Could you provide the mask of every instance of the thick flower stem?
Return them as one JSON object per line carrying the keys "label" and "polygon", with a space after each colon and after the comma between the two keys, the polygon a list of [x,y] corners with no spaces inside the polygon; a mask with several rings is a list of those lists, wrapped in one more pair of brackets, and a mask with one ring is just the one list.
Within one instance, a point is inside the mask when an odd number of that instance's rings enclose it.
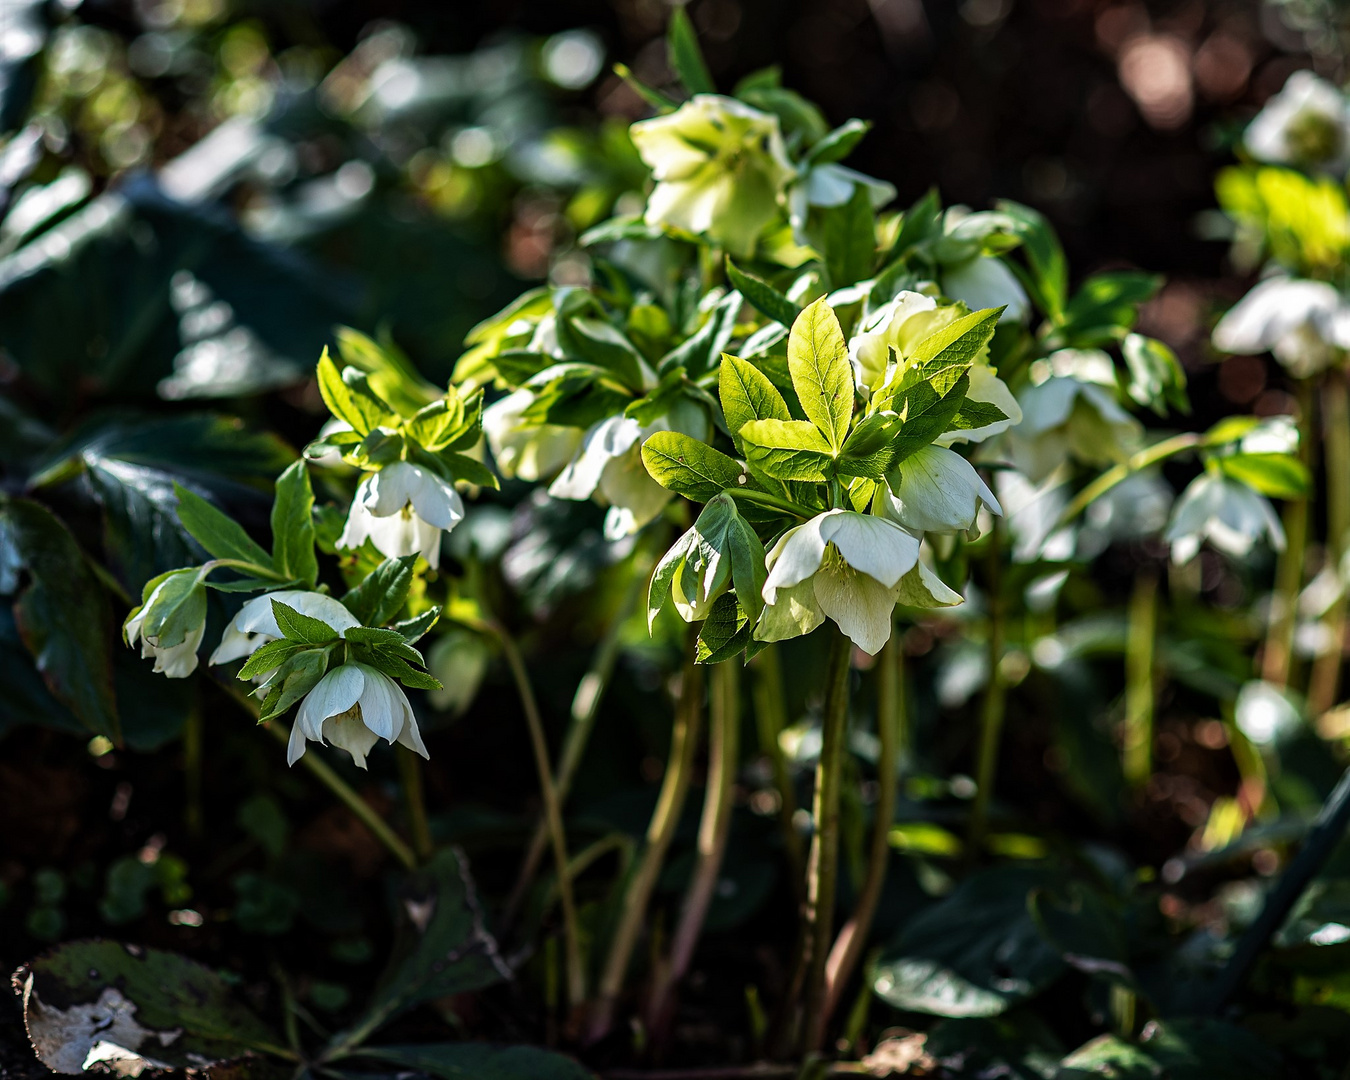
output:
{"label": "thick flower stem", "polygon": [[183,731],[184,779],[185,795],[184,823],[189,835],[197,840],[203,835],[204,827],[203,802],[203,724],[199,703],[195,702],[187,714]]}
{"label": "thick flower stem", "polygon": [[637,866],[628,880],[624,891],[618,924],[610,944],[587,1025],[587,1041],[597,1042],[609,1033],[632,955],[645,924],[648,905],[663,866],[666,853],[674,836],[687,795],[702,717],[703,669],[694,663],[694,641],[691,633],[676,707],[668,763],[657,803],[648,827],[645,844]]}
{"label": "thick flower stem", "polygon": [[420,862],[424,862],[432,856],[434,850],[426,807],[421,759],[414,752],[403,746],[394,747],[397,765],[400,776],[413,849]]}
{"label": "thick flower stem", "polygon": [[802,1022],[802,1052],[809,1054],[821,1050],[826,1030],[827,961],[834,933],[834,918],[840,842],[840,781],[847,734],[849,672],[852,646],[849,640],[830,623],[833,636],[828,663],[821,752],[817,767],[813,806],[814,834],[807,863],[805,916],[806,976]]}
{"label": "thick flower stem", "polygon": [[[412,850],[393,830],[375,810],[315,753],[311,752],[304,755],[299,761],[354,814],[404,867],[410,870],[417,866],[417,860]],[[283,725],[275,720],[264,726],[283,746],[289,743],[290,731]],[[252,710],[256,719],[256,710]]]}
{"label": "thick flower stem", "polygon": [[877,767],[879,786],[866,874],[853,916],[840,931],[827,960],[826,1022],[835,1013],[846,986],[863,954],[885,881],[890,854],[890,831],[894,816],[898,783],[897,769],[907,715],[903,683],[903,654],[894,633],[881,652],[877,667],[877,725],[880,746]]}
{"label": "thick flower stem", "polygon": [[504,626],[494,621],[488,624],[499,641],[516,686],[529,731],[553,852],[563,925],[569,1004],[575,1009],[584,1003],[586,995],[585,978],[560,799],[555,785],[543,723],[523,659],[514,639]]}
{"label": "thick flower stem", "polygon": [[988,825],[988,815],[996,774],[1001,735],[1006,709],[1006,684],[1001,670],[1005,643],[1005,616],[1002,592],[1001,557],[1001,534],[996,521],[995,528],[990,538],[991,549],[988,561],[988,682],[981,708],[976,770],[976,790],[968,825],[966,860],[977,861],[983,848]]}
{"label": "thick flower stem", "polygon": [[709,754],[708,777],[697,843],[697,863],[684,900],[667,962],[658,973],[648,1006],[648,1029],[659,1036],[667,1027],[674,1002],[674,992],[689,969],[718,880],[729,837],[739,759],[740,709],[739,658],[720,663],[712,669],[709,699]]}
{"label": "thick flower stem", "polygon": [[[1347,394],[1346,373],[1340,370],[1333,370],[1327,374],[1322,393],[1327,510],[1326,558],[1329,564],[1339,573],[1350,535],[1350,398]],[[1311,716],[1319,716],[1335,704],[1339,695],[1346,627],[1347,606],[1346,597],[1341,594],[1324,616],[1329,647],[1316,658],[1310,678],[1308,694],[1308,709]]]}
{"label": "thick flower stem", "polygon": [[1155,692],[1154,675],[1158,580],[1151,570],[1141,570],[1136,576],[1129,609],[1125,663],[1126,669],[1125,714],[1122,765],[1126,782],[1137,788],[1146,783],[1152,771],[1152,752]]}
{"label": "thick flower stem", "polygon": [[768,645],[752,661],[752,698],[760,749],[770,760],[779,803],[779,816],[785,852],[799,901],[804,881],[804,855],[802,839],[795,821],[797,806],[791,775],[779,738],[787,723],[780,658],[777,645]]}
{"label": "thick flower stem", "polygon": [[[604,636],[596,648],[591,665],[578,684],[571,707],[571,721],[563,740],[555,784],[559,802],[565,804],[599,714],[599,708],[612,677],[619,653],[623,626],[646,584],[647,574],[634,567],[628,589]],[[548,821],[542,817],[533,834],[502,916],[502,925],[508,927],[514,923],[535,876],[549,841]]]}
{"label": "thick flower stem", "polygon": [[[1282,519],[1287,543],[1277,560],[1271,618],[1262,656],[1262,678],[1281,689],[1288,685],[1292,663],[1293,640],[1296,627],[1296,610],[1303,572],[1309,522],[1309,498],[1290,499],[1286,504]],[[1302,380],[1297,383],[1299,442],[1300,457],[1310,472],[1313,466],[1313,388],[1310,381]]]}

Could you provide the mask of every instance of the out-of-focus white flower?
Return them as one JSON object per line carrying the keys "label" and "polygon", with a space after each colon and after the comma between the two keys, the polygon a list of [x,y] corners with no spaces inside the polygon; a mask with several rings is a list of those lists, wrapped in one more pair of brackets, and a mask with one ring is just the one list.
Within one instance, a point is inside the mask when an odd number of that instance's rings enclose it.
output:
{"label": "out-of-focus white flower", "polygon": [[1030,310],[1030,302],[1021,284],[1003,260],[992,256],[979,256],[971,260],[944,269],[941,278],[942,291],[952,299],[962,301],[972,310],[1005,306],[1000,322],[1019,322],[1025,319]]}
{"label": "out-of-focus white flower", "polygon": [[1142,432],[1142,425],[1118,404],[1109,390],[1098,384],[1067,376],[1052,376],[1039,385],[1028,387],[1020,396],[1022,421],[1005,434],[1007,450],[1014,464],[1037,484],[1070,457],[1088,465],[1105,465],[1122,460],[1132,452]]}
{"label": "out-of-focus white flower", "polygon": [[1271,97],[1247,128],[1243,138],[1246,149],[1258,160],[1275,164],[1289,164],[1341,173],[1350,165],[1350,104],[1340,88],[1304,69],[1291,74],[1280,92]]}
{"label": "out-of-focus white flower", "polygon": [[358,486],[345,527],[338,541],[339,548],[357,549],[368,537],[383,556],[397,558],[416,553],[422,555],[434,569],[439,565],[441,533],[450,531],[465,516],[463,503],[453,484],[423,467],[399,460],[365,477]]}
{"label": "out-of-focus white flower", "polygon": [[670,225],[707,237],[734,255],[750,256],[761,232],[780,214],[779,199],[794,173],[786,155],[778,118],[731,98],[701,93],[670,114],[634,123],[629,130],[635,147],[657,182],[648,200],[644,218],[650,225]]}
{"label": "out-of-focus white flower", "polygon": [[481,635],[467,629],[456,628],[438,636],[427,652],[427,668],[442,685],[440,689],[428,691],[428,700],[436,710],[461,715],[474,700],[489,666],[490,652]]}
{"label": "out-of-focus white flower", "polygon": [[582,429],[560,425],[538,424],[523,419],[523,415],[536,398],[534,392],[528,389],[519,389],[485,409],[483,413],[483,429],[500,474],[506,478],[517,477],[528,482],[537,482],[553,475],[577,452],[584,436]]}
{"label": "out-of-focus white flower", "polygon": [[1332,285],[1322,282],[1277,276],[1258,283],[1220,321],[1212,334],[1215,347],[1225,352],[1239,354],[1256,354],[1270,351],[1291,374],[1301,378],[1316,374],[1341,358],[1350,346],[1350,304]]}
{"label": "out-of-focus white flower", "polygon": [[263,645],[284,636],[276,621],[272,601],[278,601],[302,614],[319,620],[332,627],[339,637],[345,636],[345,631],[361,624],[342,603],[329,595],[305,590],[281,590],[253,598],[245,603],[227,626],[219,644],[207,661],[211,666],[250,656]]}
{"label": "out-of-focus white flower", "polygon": [[165,575],[145,599],[142,605],[130,614],[122,629],[127,645],[134,647],[139,641],[143,658],[154,658],[154,671],[170,678],[187,678],[198,666],[197,651],[204,635],[207,610],[205,590],[196,571],[184,570]]}
{"label": "out-of-focus white flower", "polygon": [[964,457],[952,450],[931,445],[921,449],[901,462],[888,478],[891,493],[887,495],[888,515],[911,531],[947,533],[970,530],[974,527],[980,506],[984,504],[992,513],[1002,516],[1002,510],[993,493],[975,469]]}
{"label": "out-of-focus white flower", "polygon": [[[890,637],[893,610],[903,590],[901,581],[919,566],[920,539],[900,526],[884,518],[839,509],[830,510],[786,532],[765,558],[768,574],[762,593],[766,605],[755,628],[758,640],[776,641],[808,634],[829,616],[858,647],[874,656]],[[913,589],[916,598],[922,590]]]}
{"label": "out-of-focus white flower", "polygon": [[826,163],[810,167],[805,175],[792,184],[788,194],[789,216],[795,240],[804,246],[810,243],[805,230],[810,207],[832,208],[840,206],[852,199],[855,190],[860,184],[866,188],[873,209],[879,209],[895,198],[896,190],[892,184],[836,163]]}
{"label": "out-of-focus white flower", "polygon": [[1206,539],[1219,550],[1235,558],[1244,558],[1263,536],[1276,551],[1284,550],[1285,538],[1278,516],[1266,498],[1240,482],[1221,476],[1206,473],[1194,479],[1176,503],[1163,540],[1172,545],[1172,561],[1179,565],[1193,559]]}
{"label": "out-of-focus white flower", "polygon": [[371,666],[357,662],[349,662],[327,672],[302,701],[288,744],[288,764],[293,765],[305,752],[308,740],[327,743],[348,751],[358,767],[365,768],[365,757],[381,737],[391,744],[398,742],[424,757],[428,757],[413,710],[402,689],[395,681]]}
{"label": "out-of-focus white flower", "polygon": [[948,447],[958,442],[982,442],[1019,424],[1023,418],[1022,409],[1011,391],[988,364],[977,362],[969,370],[969,386],[966,396],[967,400],[995,405],[1006,417],[975,428],[948,431],[935,439],[935,446]]}

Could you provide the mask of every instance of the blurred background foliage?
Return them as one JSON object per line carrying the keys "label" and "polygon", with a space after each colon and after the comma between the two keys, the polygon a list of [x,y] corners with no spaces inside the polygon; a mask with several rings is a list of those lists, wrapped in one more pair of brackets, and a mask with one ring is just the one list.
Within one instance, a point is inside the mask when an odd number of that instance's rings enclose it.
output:
{"label": "blurred background foliage", "polygon": [[[636,197],[648,179],[625,134],[646,106],[610,66],[621,60],[651,86],[668,84],[663,0],[453,3],[359,0],[6,0],[0,21],[0,391],[0,473],[8,490],[78,459],[80,476],[54,496],[84,542],[103,545],[122,591],[181,561],[183,539],[162,519],[174,477],[223,494],[247,524],[266,516],[265,478],[318,428],[322,407],[307,372],[340,323],[397,346],[432,383],[448,379],[467,330],[534,282],[584,282],[578,235]],[[1214,211],[1213,179],[1255,109],[1300,66],[1345,78],[1347,10],[1332,0],[697,0],[688,7],[719,86],[772,63],[834,123],[862,115],[877,124],[850,164],[895,184],[902,207],[936,184],[946,201],[982,209],[1001,196],[1040,208],[1058,229],[1076,275],[1132,265],[1169,274],[1138,328],[1173,345],[1187,370],[1198,428],[1230,412],[1291,413],[1294,399],[1278,368],[1259,357],[1214,357],[1208,331],[1250,280],[1229,261],[1230,225]],[[128,751],[86,736],[25,660],[9,609],[0,614],[0,661],[13,696],[0,705],[0,960],[10,968],[51,941],[101,933],[163,945],[242,970],[255,997],[283,967],[298,998],[321,1019],[340,1014],[386,950],[381,850],[357,823],[284,769],[220,696],[173,695],[128,653],[114,661]],[[1270,566],[1204,553],[1155,650],[1161,673],[1153,775],[1131,787],[1120,765],[1128,600],[1139,566],[1160,564],[1166,551],[1147,540],[1166,514],[1146,484],[1110,501],[1077,537],[1097,571],[1051,582],[1027,572],[1028,615],[1004,753],[997,840],[1013,858],[1069,853],[1106,891],[1137,952],[1167,933],[1193,932],[1197,957],[1245,921],[1339,771],[1333,750],[1350,737],[1344,712],[1281,728],[1277,704],[1247,703],[1266,740],[1243,737],[1232,710],[1259,627],[1249,611]],[[653,802],[669,731],[666,685],[679,640],[622,619],[630,565],[651,565],[660,543],[602,541],[599,508],[530,497],[508,484],[456,533],[453,544],[494,566],[503,603],[525,634],[544,711],[562,719],[595,650],[621,640],[622,655],[572,801],[578,838],[641,834]],[[988,667],[956,619],[908,629],[912,717],[892,872],[876,929],[884,938],[952,884],[960,855],[955,829],[971,793],[970,719]],[[464,845],[491,894],[509,888],[535,784],[517,727],[494,719],[517,708],[498,659],[472,634],[431,658],[459,693],[429,703],[435,835]],[[763,1033],[764,1012],[747,986],[783,977],[762,943],[790,936],[793,916],[774,820],[782,808],[767,759],[747,770],[724,882],[707,923],[716,963],[690,981],[701,1013],[681,1036],[681,1055],[696,1062],[743,1049],[741,1030]],[[995,1018],[945,1019],[930,1035],[926,1053],[966,1060],[969,1075],[1038,1075],[1111,1011],[1110,993],[1039,940]],[[1293,980],[1310,1011],[1263,1018],[1269,1040],[1320,1065],[1350,1055],[1343,1024],[1350,980],[1315,944],[1347,915],[1344,852],[1286,929],[1269,981]],[[799,784],[813,759],[821,657],[800,642],[781,650],[792,726],[782,741]],[[453,998],[437,1004],[443,1020],[529,1040],[536,1032],[488,997],[466,1021]],[[875,745],[857,733],[850,815],[864,817]],[[688,820],[660,889],[678,898],[692,862],[696,815]],[[1286,810],[1243,830],[1256,777]],[[395,792],[391,763],[375,760],[363,793],[387,808]],[[1037,622],[1035,597],[1062,589],[1068,620]],[[1032,923],[1020,907],[991,924],[995,946]],[[539,956],[530,971],[546,984],[557,957]],[[1049,986],[1036,1014],[1018,1004]],[[0,1066],[29,1067],[22,1047]],[[5,1011],[0,1040],[19,1034]]]}

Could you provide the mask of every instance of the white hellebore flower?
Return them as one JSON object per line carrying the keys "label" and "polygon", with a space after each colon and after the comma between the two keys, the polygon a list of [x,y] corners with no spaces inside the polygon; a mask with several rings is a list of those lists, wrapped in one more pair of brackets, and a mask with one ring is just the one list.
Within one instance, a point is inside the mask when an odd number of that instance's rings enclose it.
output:
{"label": "white hellebore flower", "polygon": [[931,444],[919,450],[897,465],[894,476],[888,476],[892,493],[887,498],[888,514],[906,528],[918,532],[948,533],[971,530],[975,525],[981,503],[998,516],[1003,512],[993,493],[969,461],[955,451]]}
{"label": "white hellebore flower", "polygon": [[[198,666],[197,652],[205,632],[206,610],[205,592],[195,571],[181,571],[166,575],[136,611],[124,623],[123,632],[128,645],[133,647],[140,641],[142,658],[154,658],[154,671],[170,678],[187,678]],[[174,644],[164,644],[165,637],[179,637]]]}
{"label": "white hellebore flower", "polygon": [[348,751],[358,767],[365,768],[365,757],[381,737],[391,744],[398,742],[424,757],[428,757],[413,711],[402,689],[395,681],[371,666],[356,662],[349,662],[329,671],[311,690],[302,703],[288,745],[288,764],[293,765],[305,752],[308,740],[327,743]]}
{"label": "white hellebore flower", "polygon": [[[911,602],[910,592],[922,593],[938,604],[961,603],[961,597],[942,584],[919,560],[920,538],[887,519],[835,508],[785,533],[766,556],[768,574],[762,593],[766,604],[754,633],[759,640],[777,641],[810,633],[829,616],[858,647],[875,656],[891,635],[892,611],[898,601]],[[918,569],[918,582],[910,582],[906,576]]]}
{"label": "white hellebore flower", "polygon": [[1266,498],[1238,481],[1207,473],[1195,479],[1176,502],[1164,538],[1172,547],[1172,560],[1178,565],[1186,563],[1196,555],[1205,539],[1221,551],[1235,558],[1244,558],[1264,535],[1276,551],[1284,550],[1285,539],[1279,518]]}
{"label": "white hellebore flower", "polygon": [[1030,311],[1030,302],[1020,282],[1003,260],[993,256],[978,256],[973,259],[943,270],[941,280],[943,291],[950,298],[964,302],[972,310],[1005,306],[1000,322],[1022,322]]}
{"label": "white hellebore flower", "polygon": [[982,442],[1021,423],[1023,412],[1012,392],[988,364],[976,362],[969,370],[969,385],[966,396],[968,401],[992,404],[1004,413],[1005,418],[976,428],[953,430],[936,437],[935,446],[948,447],[957,442]]}
{"label": "white hellebore flower", "polygon": [[896,195],[896,188],[889,183],[836,163],[812,165],[803,176],[793,184],[788,194],[789,216],[795,239],[800,244],[809,245],[810,241],[805,232],[810,207],[832,208],[840,206],[850,201],[857,186],[862,185],[866,188],[872,208],[877,210],[889,203]]}
{"label": "white hellebore flower", "polygon": [[1220,321],[1212,334],[1215,347],[1225,352],[1239,354],[1257,354],[1270,351],[1292,375],[1304,378],[1326,369],[1350,344],[1350,304],[1332,285],[1323,282],[1276,276],[1258,283]]}
{"label": "white hellebore flower", "polygon": [[342,603],[327,594],[304,590],[281,590],[262,595],[246,602],[225,629],[219,645],[209,658],[209,665],[217,665],[250,656],[265,644],[284,636],[276,621],[271,601],[278,601],[306,616],[320,620],[333,628],[339,637],[345,636],[345,631],[361,624]]}
{"label": "white hellebore flower", "polygon": [[1142,430],[1140,423],[1119,405],[1110,391],[1101,385],[1070,376],[1052,376],[1039,385],[1027,388],[1020,397],[1022,421],[1005,435],[1013,463],[1033,481],[1039,483],[1069,458],[1091,465],[1103,465],[1122,460],[1132,451]]}
{"label": "white hellebore flower", "polygon": [[519,389],[485,409],[482,417],[484,433],[500,473],[505,478],[517,477],[528,482],[537,482],[551,476],[561,469],[576,452],[583,438],[583,432],[578,428],[559,425],[539,424],[521,419],[536,397],[530,389]]}
{"label": "white hellebore flower", "polygon": [[421,466],[399,461],[385,466],[378,472],[366,476],[358,486],[344,530],[338,541],[339,548],[357,549],[368,537],[383,556],[397,558],[416,553],[422,555],[433,569],[439,566],[441,532],[451,530],[464,516],[463,502],[453,484]]}
{"label": "white hellebore flower", "polygon": [[1258,160],[1270,163],[1319,167],[1335,173],[1342,173],[1350,163],[1350,104],[1340,88],[1304,69],[1291,74],[1281,91],[1270,98],[1248,127],[1243,138],[1246,149]]}
{"label": "white hellebore flower", "polygon": [[670,225],[707,237],[735,256],[752,255],[759,234],[779,215],[779,197],[794,173],[787,159],[778,118],[729,97],[699,93],[672,113],[632,124],[629,132],[639,154],[652,171],[656,185],[648,199],[644,220],[651,225]]}

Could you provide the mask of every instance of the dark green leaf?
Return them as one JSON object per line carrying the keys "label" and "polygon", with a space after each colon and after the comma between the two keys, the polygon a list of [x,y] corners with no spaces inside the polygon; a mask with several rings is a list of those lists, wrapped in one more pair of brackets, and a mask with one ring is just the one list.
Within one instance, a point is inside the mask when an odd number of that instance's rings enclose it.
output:
{"label": "dark green leaf", "polygon": [[698,536],[697,528],[689,528],[675,543],[660,560],[654,570],[649,584],[647,606],[647,617],[649,633],[653,627],[657,615],[669,597],[675,575]]}
{"label": "dark green leaf", "polygon": [[424,636],[436,623],[440,619],[441,611],[440,607],[433,607],[412,618],[395,623],[394,628],[409,645],[414,644]]}
{"label": "dark green leaf", "polygon": [[876,255],[876,220],[867,184],[856,184],[849,200],[842,205],[820,209],[819,242],[823,246],[830,286],[839,289],[871,277]]}
{"label": "dark green leaf", "polygon": [[677,367],[685,368],[690,378],[697,379],[711,370],[728,346],[734,333],[737,316],[744,301],[739,291],[732,291],[717,304],[699,329],[681,344],[660,359],[659,368],[662,373]]}
{"label": "dark green leaf", "polygon": [[753,631],[753,622],[737,601],[733,594],[725,593],[714,602],[700,630],[696,650],[696,662],[702,664],[718,663],[733,657],[745,649],[751,639]]}
{"label": "dark green leaf", "polygon": [[801,307],[760,278],[741,270],[731,259],[726,257],[726,271],[729,282],[746,300],[767,317],[787,327],[791,327],[801,312]]}
{"label": "dark green leaf", "polygon": [[277,480],[275,498],[271,516],[275,569],[289,579],[301,581],[312,588],[317,580],[318,566],[314,548],[315,532],[313,517],[314,498],[306,465],[302,459],[291,464]]}
{"label": "dark green leaf", "polygon": [[818,165],[841,161],[847,157],[871,128],[871,122],[853,118],[831,131],[812,146],[806,160],[813,165]]}
{"label": "dark green leaf", "polygon": [[698,44],[694,28],[683,6],[675,6],[672,11],[667,34],[668,59],[671,67],[690,94],[716,94],[716,88]]}
{"label": "dark green leaf", "polygon": [[273,670],[278,667],[288,658],[305,649],[307,643],[281,638],[265,643],[249,656],[237,677],[246,680]]}
{"label": "dark green leaf", "polygon": [[[267,721],[283,714],[315,687],[327,670],[329,659],[328,649],[311,649],[296,652],[286,660],[268,682],[267,706],[259,716],[259,722]],[[273,697],[273,690],[280,692]]]}
{"label": "dark green leaf", "polygon": [[1126,271],[1099,274],[1087,279],[1065,308],[1063,319],[1063,332],[1069,344],[1082,349],[1122,339],[1137,320],[1139,305],[1153,296],[1164,280],[1157,275]]}
{"label": "dark green leaf", "polygon": [[1164,1022],[1151,1021],[1136,1042],[1128,1042],[1112,1035],[1099,1036],[1062,1060],[1053,1080],[1159,1080],[1264,1080],[1283,1075],[1281,1056],[1251,1032],[1223,1021],[1203,1019],[1177,1019]]}
{"label": "dark green leaf", "polygon": [[238,523],[197,494],[174,481],[173,491],[177,499],[177,517],[185,529],[212,557],[241,560],[269,568],[273,566],[271,556],[254,541]]}
{"label": "dark green leaf", "polygon": [[273,598],[270,603],[279,627],[287,639],[312,644],[324,644],[339,638],[336,630],[321,620],[306,615]]}
{"label": "dark green leaf", "polygon": [[1002,200],[997,203],[997,210],[1013,219],[1030,267],[1029,290],[1038,307],[1057,322],[1062,315],[1067,297],[1068,275],[1067,262],[1057,236],[1046,218],[1037,211],[1016,202]]}
{"label": "dark green leaf", "polygon": [[952,427],[952,422],[964,401],[969,385],[969,376],[963,373],[944,393],[939,393],[932,382],[925,382],[910,386],[901,392],[892,404],[892,409],[902,417],[899,433],[891,443],[890,451],[893,463],[898,463],[930,444],[939,436]]}
{"label": "dark green leaf", "polygon": [[399,559],[386,559],[369,574],[363,582],[342,598],[342,602],[354,616],[366,625],[381,625],[391,620],[403,607],[413,580],[413,568],[417,556],[406,556]]}

